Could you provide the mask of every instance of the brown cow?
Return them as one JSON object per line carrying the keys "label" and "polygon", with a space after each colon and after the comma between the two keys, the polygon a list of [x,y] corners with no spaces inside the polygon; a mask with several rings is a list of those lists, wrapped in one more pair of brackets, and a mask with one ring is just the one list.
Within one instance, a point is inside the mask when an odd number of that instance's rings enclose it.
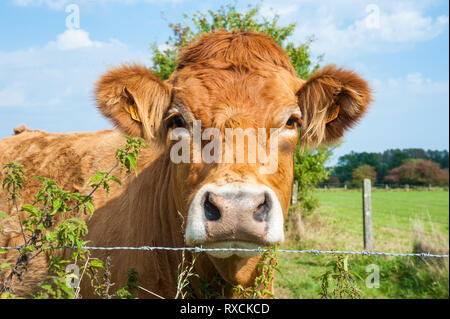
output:
{"label": "brown cow", "polygon": [[[0,140],[0,165],[15,160],[28,167],[28,175],[45,176],[55,180],[65,189],[85,193],[89,191],[86,181],[92,174],[109,169],[114,163],[114,150],[124,144],[123,134],[144,137],[151,146],[139,155],[139,175],[128,177],[122,187],[114,186],[109,201],[101,191],[95,194],[96,213],[88,222],[90,246],[158,246],[177,247],[200,245],[207,247],[257,247],[283,242],[283,221],[288,211],[293,179],[293,155],[298,138],[304,147],[332,142],[343,135],[344,130],[356,123],[365,112],[371,98],[370,89],[365,81],[352,72],[329,66],[317,72],[307,81],[298,78],[286,53],[268,36],[251,32],[229,32],[222,31],[203,36],[181,52],[176,70],[168,81],[161,81],[146,68],[138,65],[124,66],[109,71],[97,82],[96,95],[100,112],[112,120],[119,130],[88,133],[52,134],[20,128],[17,135]],[[185,137],[190,142],[189,159],[195,157],[193,136],[196,129],[204,133],[208,127],[226,135],[227,129],[259,129],[277,137],[277,144],[263,144],[267,148],[276,145],[277,164],[274,172],[261,173],[261,169],[271,165],[264,161],[238,161],[233,154],[232,161],[197,162],[173,161],[171,149]],[[176,292],[176,272],[181,259],[180,251],[120,251],[92,252],[98,258],[112,257],[112,280],[117,286],[125,284],[127,269],[136,268],[141,286],[164,297],[173,298]],[[230,284],[252,285],[257,274],[255,267],[261,257],[236,251],[217,253],[200,253],[194,269],[202,281],[210,282],[218,275]],[[45,257],[35,260],[16,292],[32,291],[45,275]],[[16,246],[22,243],[16,217],[5,220],[4,230],[0,237],[0,246]],[[24,202],[29,202],[38,185],[32,180],[23,196]],[[0,210],[14,213],[2,195]],[[197,297],[202,297],[195,279],[192,284]],[[231,144],[220,137],[213,137],[220,145]],[[84,287],[81,294],[85,297],[94,296]],[[139,291],[139,298],[153,297],[144,291]],[[13,260],[15,252],[8,253],[8,260]],[[206,143],[202,139],[197,147],[203,148]],[[179,132],[178,139],[172,139],[174,131]],[[250,148],[248,141],[245,150]]]}

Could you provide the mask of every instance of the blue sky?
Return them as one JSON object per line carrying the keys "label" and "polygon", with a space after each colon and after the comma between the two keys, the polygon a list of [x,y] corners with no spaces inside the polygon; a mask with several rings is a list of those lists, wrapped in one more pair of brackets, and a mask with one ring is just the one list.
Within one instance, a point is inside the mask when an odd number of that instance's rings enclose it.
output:
{"label": "blue sky", "polygon": [[[154,41],[162,45],[171,33],[167,23],[181,21],[184,13],[217,9],[222,3],[216,1],[163,0],[7,0],[0,3],[0,138],[10,135],[14,126],[24,123],[30,128],[51,132],[92,131],[110,128],[110,123],[101,116],[94,107],[93,90],[96,79],[110,67],[132,61],[151,66],[150,46]],[[315,39],[311,48],[314,57],[324,54],[323,65],[331,63],[355,70],[368,80],[375,92],[375,100],[368,115],[346,135],[341,145],[335,152],[333,163],[339,156],[352,151],[382,151],[389,148],[402,148],[449,149],[449,10],[448,1],[429,0],[421,1],[360,1],[266,0],[261,3],[261,12],[268,17],[277,12],[282,23],[297,22],[297,28],[291,40],[300,43],[313,35]],[[68,14],[65,10],[69,4],[76,4],[80,11],[80,28],[70,30],[65,26]],[[245,9],[247,2],[239,2],[238,7]]]}

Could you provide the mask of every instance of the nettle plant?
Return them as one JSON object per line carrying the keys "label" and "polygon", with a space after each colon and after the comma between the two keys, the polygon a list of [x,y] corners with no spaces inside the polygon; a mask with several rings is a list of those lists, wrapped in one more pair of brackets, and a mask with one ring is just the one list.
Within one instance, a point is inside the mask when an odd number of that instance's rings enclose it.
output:
{"label": "nettle plant", "polygon": [[274,271],[279,271],[278,266],[278,245],[274,245],[269,247],[262,255],[261,260],[256,266],[259,271],[259,275],[255,279],[254,285],[249,287],[245,288],[240,285],[232,288],[236,291],[239,298],[246,299],[252,298],[255,299],[262,299],[267,297],[274,298],[276,297],[271,291],[271,287],[273,280]]}
{"label": "nettle plant", "polygon": [[[7,163],[3,168],[6,176],[2,183],[2,188],[6,190],[9,202],[13,204],[19,221],[21,234],[25,244],[17,248],[19,253],[14,263],[1,263],[0,268],[0,298],[14,298],[14,284],[20,282],[31,260],[42,254],[48,254],[48,279],[40,285],[41,290],[29,296],[36,298],[80,298],[80,282],[84,276],[90,277],[91,283],[97,294],[102,297],[107,298],[117,297],[122,298],[128,298],[133,297],[129,289],[134,287],[132,278],[127,285],[118,289],[116,293],[110,294],[109,290],[112,285],[109,276],[110,259],[105,262],[90,256],[89,250],[82,249],[88,242],[82,239],[88,232],[85,220],[80,219],[83,215],[91,217],[95,209],[92,199],[94,194],[99,188],[103,188],[109,196],[111,182],[121,184],[120,179],[111,174],[119,165],[121,171],[126,170],[127,175],[134,171],[137,175],[137,160],[140,149],[148,145],[140,138],[133,138],[126,136],[126,145],[116,151],[116,164],[107,172],[99,172],[93,175],[87,182],[93,188],[87,196],[76,192],[72,193],[62,189],[55,181],[43,177],[32,176],[41,181],[41,186],[34,198],[34,203],[23,205],[19,210],[20,192],[26,185],[25,167],[17,163]],[[74,250],[69,260],[62,257],[60,249],[69,247]],[[66,273],[66,268],[68,264],[77,264],[76,273]],[[0,212],[0,218],[13,218],[7,214]],[[20,212],[25,212],[26,217],[21,221]],[[0,254],[6,254],[7,250],[0,248]],[[137,278],[134,272],[132,277]]]}
{"label": "nettle plant", "polygon": [[260,299],[271,298],[275,299],[276,297],[271,291],[271,286],[273,283],[273,276],[275,271],[279,272],[278,263],[278,245],[274,244],[265,248],[261,256],[260,262],[256,264],[256,268],[259,274],[255,279],[253,285],[245,288],[241,285],[231,285],[219,276],[215,276],[211,281],[202,281],[200,277],[194,273],[194,265],[198,256],[194,251],[190,262],[183,251],[182,256],[182,261],[178,267],[177,276],[177,293],[174,299],[188,299],[193,298],[192,281],[196,280],[202,294],[202,298],[207,299],[222,299],[226,297],[229,291],[233,291],[235,299]]}
{"label": "nettle plant", "polygon": [[326,267],[328,269],[318,278],[321,283],[321,288],[320,295],[322,299],[359,299],[361,296],[361,291],[357,284],[357,279],[361,280],[357,273],[350,271],[348,263],[349,257],[341,254],[337,254],[336,259],[329,262]]}

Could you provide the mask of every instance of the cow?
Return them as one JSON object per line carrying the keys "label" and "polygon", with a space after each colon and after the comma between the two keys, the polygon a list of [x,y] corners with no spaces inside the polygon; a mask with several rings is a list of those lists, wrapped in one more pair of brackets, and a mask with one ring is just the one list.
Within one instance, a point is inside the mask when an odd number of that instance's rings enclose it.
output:
{"label": "cow", "polygon": [[[94,194],[95,214],[87,220],[89,245],[109,247],[122,246],[159,246],[172,247],[201,246],[207,248],[254,248],[283,243],[284,237],[284,222],[289,208],[293,181],[294,152],[298,141],[305,148],[336,141],[365,114],[372,99],[371,90],[366,81],[353,72],[331,65],[318,70],[306,81],[298,77],[286,52],[267,35],[248,31],[221,31],[202,36],[179,52],[176,69],[168,80],[163,81],[142,65],[130,64],[111,69],[98,80],[95,91],[98,110],[114,124],[117,129],[97,132],[57,134],[18,128],[15,135],[0,140],[0,164],[15,161],[27,167],[27,174],[47,177],[56,181],[66,190],[87,194],[90,190],[87,180],[96,172],[109,170],[115,163],[114,151],[124,145],[124,135],[143,138],[150,145],[141,151],[138,162],[138,173],[125,176],[122,185],[113,185],[108,199],[102,190]],[[275,145],[277,158],[276,169],[270,172],[260,171],[270,163],[263,161],[239,161],[234,157],[229,161],[174,161],[172,149],[184,138],[190,143],[189,158],[194,157],[194,141],[191,137],[196,129],[204,133],[207,128],[213,128],[222,135],[213,139],[225,146],[226,129],[261,129],[269,136],[276,135],[278,143],[264,143],[265,150]],[[140,286],[165,298],[174,298],[177,290],[176,273],[182,257],[181,251],[114,250],[110,251],[92,251],[93,256],[105,260],[109,255],[112,261],[111,280],[117,287],[125,283],[128,269],[137,269]],[[216,277],[231,285],[252,286],[258,274],[257,265],[262,256],[257,253],[230,250],[199,253],[193,268],[199,279],[191,281],[194,297],[203,297],[199,282],[213,282]],[[16,284],[16,294],[20,295],[34,290],[46,275],[46,256],[38,256],[30,265],[21,282]],[[3,231],[0,235],[0,246],[17,246],[23,243],[17,218],[4,219]],[[22,201],[29,204],[40,183],[30,179],[22,194]],[[0,210],[15,215],[14,210],[3,192],[0,201]],[[82,284],[82,297],[94,297],[93,292]],[[153,298],[152,294],[139,289],[138,298]],[[17,253],[11,250],[5,259],[12,261]],[[228,290],[225,297],[236,297],[234,290]],[[236,146],[238,140],[233,138],[227,143]],[[199,147],[203,147],[207,141],[201,140]],[[178,139],[174,138],[174,132],[178,132]]]}

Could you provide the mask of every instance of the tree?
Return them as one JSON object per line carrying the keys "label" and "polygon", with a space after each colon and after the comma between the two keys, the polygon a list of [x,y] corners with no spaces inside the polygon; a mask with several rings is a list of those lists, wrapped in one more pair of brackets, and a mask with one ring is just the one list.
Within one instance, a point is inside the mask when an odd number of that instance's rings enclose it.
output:
{"label": "tree", "polygon": [[341,182],[353,182],[353,172],[359,167],[363,165],[368,165],[374,167],[377,174],[382,174],[383,170],[383,166],[380,160],[380,154],[363,152],[359,153],[355,152],[352,152],[343,156],[339,157],[338,163],[334,170],[333,175],[339,178]]}
{"label": "tree", "polygon": [[386,179],[387,182],[402,184],[421,185],[449,185],[449,172],[440,168],[438,164],[429,160],[408,160],[402,165],[396,168],[392,169]]}
{"label": "tree", "polygon": [[168,24],[174,34],[165,43],[165,49],[160,49],[156,43],[152,44],[153,58],[152,72],[163,79],[168,79],[176,67],[176,58],[180,49],[201,36],[204,33],[208,33],[223,29],[230,31],[235,30],[260,32],[268,35],[274,39],[287,53],[299,77],[306,79],[318,68],[323,56],[319,56],[315,64],[311,59],[309,50],[312,38],[307,39],[304,43],[297,45],[288,39],[293,34],[296,24],[292,23],[282,27],[278,25],[279,17],[277,14],[271,19],[260,15],[260,5],[248,5],[248,9],[243,12],[237,9],[235,5],[229,4],[220,8],[215,12],[209,9],[207,13],[197,12],[190,16],[185,13],[183,22]]}
{"label": "tree", "polygon": [[339,178],[338,178],[335,176],[329,176],[328,180],[326,180],[326,183],[333,187],[333,186],[335,187],[339,187],[341,183],[340,182]]}
{"label": "tree", "polygon": [[361,165],[354,170],[352,174],[352,182],[356,185],[360,187],[362,184],[363,180],[367,178],[371,180],[372,183],[376,182],[377,178],[377,174],[374,167],[369,165]]}
{"label": "tree", "polygon": [[441,151],[435,150],[427,150],[426,153],[427,159],[429,159],[437,163],[439,163],[441,168],[444,169],[448,169],[449,167],[449,152],[446,150]]}
{"label": "tree", "polygon": [[369,165],[374,167],[377,174],[377,182],[383,182],[391,170],[402,165],[408,160],[415,159],[430,160],[439,164],[442,169],[448,169],[449,165],[449,152],[446,150],[441,151],[435,150],[425,150],[417,148],[413,148],[409,149],[389,149],[381,153],[353,152],[339,157],[338,163],[333,172],[333,176],[337,177],[342,182],[352,182],[352,172],[358,167],[362,165]]}
{"label": "tree", "polygon": [[308,214],[314,211],[318,206],[318,199],[313,194],[316,185],[321,182],[327,179],[332,170],[325,167],[325,163],[331,156],[333,148],[331,147],[320,147],[314,150],[303,149],[305,150],[297,149],[295,153],[294,178],[298,183],[298,198],[300,205],[303,214]]}

